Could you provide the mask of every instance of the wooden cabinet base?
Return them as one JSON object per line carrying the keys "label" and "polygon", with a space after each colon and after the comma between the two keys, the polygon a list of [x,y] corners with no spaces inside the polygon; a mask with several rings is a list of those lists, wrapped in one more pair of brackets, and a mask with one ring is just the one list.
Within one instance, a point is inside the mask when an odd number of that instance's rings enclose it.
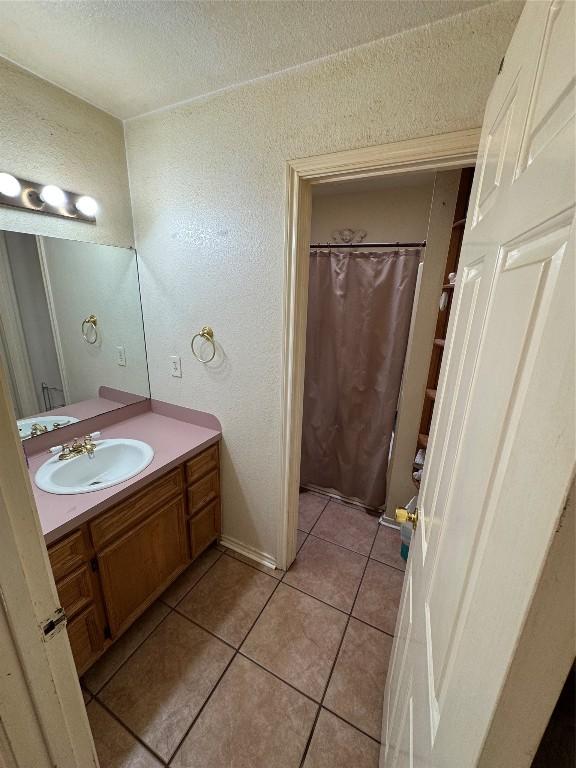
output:
{"label": "wooden cabinet base", "polygon": [[83,674],[102,654],[178,576],[187,566],[218,538],[221,528],[219,476],[219,451],[217,443],[183,465],[170,471],[116,506],[102,513],[49,547],[49,555],[61,603],[68,618],[68,636],[79,674]]}
{"label": "wooden cabinet base", "polygon": [[130,625],[141,612],[142,607],[149,604],[153,596],[167,587],[186,566],[190,560],[185,528],[184,501],[179,498],[160,508],[133,529],[128,531],[98,554],[99,571],[111,633],[114,637]]}

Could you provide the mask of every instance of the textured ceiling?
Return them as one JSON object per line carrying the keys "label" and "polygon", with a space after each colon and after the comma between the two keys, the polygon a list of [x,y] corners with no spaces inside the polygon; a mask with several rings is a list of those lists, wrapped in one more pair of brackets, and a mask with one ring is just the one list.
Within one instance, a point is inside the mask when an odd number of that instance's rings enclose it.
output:
{"label": "textured ceiling", "polygon": [[44,1],[0,0],[0,55],[123,119],[151,111],[278,71],[484,5],[493,0],[294,0],[227,2],[190,2],[170,0],[78,0]]}

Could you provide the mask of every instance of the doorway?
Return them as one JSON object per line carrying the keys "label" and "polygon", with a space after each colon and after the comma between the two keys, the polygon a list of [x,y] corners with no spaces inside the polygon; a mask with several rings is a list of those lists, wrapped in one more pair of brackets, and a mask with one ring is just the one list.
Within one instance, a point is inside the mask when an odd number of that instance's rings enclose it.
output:
{"label": "doorway", "polygon": [[[283,417],[283,475],[282,500],[283,518],[280,533],[278,565],[284,569],[294,560],[297,552],[302,426],[305,373],[306,339],[313,195],[315,189],[339,182],[350,183],[368,179],[374,184],[378,178],[393,177],[406,179],[409,174],[435,173],[469,167],[474,164],[478,147],[479,131],[471,130],[355,151],[297,161],[288,164],[285,318],[284,380]],[[432,310],[437,312],[438,296],[431,300],[429,296],[426,302],[428,321]],[[444,275],[443,269],[437,279],[442,282]],[[431,248],[429,243],[426,254],[430,255]],[[446,257],[445,241],[442,245]],[[450,216],[450,226],[454,219]]]}
{"label": "doorway", "polygon": [[422,419],[430,420],[434,402],[429,393],[436,388],[443,347],[437,342],[445,337],[462,235],[461,219],[466,218],[473,168],[420,171],[323,184],[312,188],[312,200],[300,476],[297,555],[283,582],[349,615],[341,646],[322,704],[358,730],[380,741],[384,689],[404,579],[411,527],[400,528],[386,512],[390,478],[396,496],[404,479],[409,485],[401,506],[407,506],[416,495],[427,448],[422,443]]}

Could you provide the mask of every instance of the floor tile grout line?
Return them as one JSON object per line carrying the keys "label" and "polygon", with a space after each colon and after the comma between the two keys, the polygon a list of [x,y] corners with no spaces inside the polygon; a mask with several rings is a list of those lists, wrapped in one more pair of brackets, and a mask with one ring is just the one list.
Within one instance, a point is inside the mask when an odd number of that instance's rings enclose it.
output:
{"label": "floor tile grout line", "polygon": [[[380,560],[372,555],[373,550],[380,527],[379,527],[376,532],[373,542],[372,542],[369,555],[341,544],[322,537],[316,534],[312,533],[312,531],[306,532],[299,528],[297,530],[306,535],[306,539],[311,536],[349,551],[363,556],[399,571],[405,572],[405,568],[400,568],[388,562]],[[303,542],[299,550],[301,549],[305,542]]]}
{"label": "floor tile grout line", "polygon": [[195,724],[207,705],[212,696],[217,689],[224,676],[237,656],[240,655],[239,650],[244,641],[248,636],[265,609],[280,584],[280,580],[275,580],[276,584],[274,588],[260,611],[248,630],[238,648],[233,648],[234,652],[228,664],[220,676],[199,710],[196,716],[184,734],[181,740],[168,761],[168,765],[172,762],[185,740],[193,728]]}
{"label": "floor tile grout line", "polygon": [[[183,601],[188,595],[216,564],[223,556],[225,553],[219,550],[214,547],[215,551],[219,551],[219,556],[210,564],[204,573],[202,573],[198,579],[186,592],[177,602],[175,606],[173,606],[163,600],[161,595],[160,600],[166,605],[170,608],[173,609]],[[198,560],[193,560],[188,567],[191,567]],[[208,551],[209,551],[210,547],[202,553],[203,554]],[[170,587],[168,587],[163,594],[167,591]]]}
{"label": "floor tile grout line", "polygon": [[318,705],[314,720],[307,739],[299,765],[300,768],[303,768],[304,764],[306,760],[309,749],[316,727],[322,708],[322,704]]}
{"label": "floor tile grout line", "polygon": [[[334,545],[353,553],[361,555],[365,557],[369,557],[369,554],[365,552],[360,552],[359,550],[353,549],[337,542],[326,538],[317,534],[311,533],[308,535],[317,539]],[[370,552],[372,548],[372,545],[370,545]]]}
{"label": "floor tile grout line", "polygon": [[[345,551],[362,556],[362,557],[369,558],[369,554],[358,551],[345,546],[337,542],[329,540],[312,533],[308,533],[308,537],[312,536],[314,538],[320,541],[327,543],[345,550]],[[370,551],[373,549],[371,544]]]}
{"label": "floor tile grout line", "polygon": [[[327,692],[331,682],[335,667],[337,663],[351,619],[351,612],[347,615],[347,620],[337,649],[334,658],[324,689],[320,702],[320,706],[307,743],[304,752],[299,768],[302,768],[304,764],[316,726],[320,712],[323,706]],[[352,604],[351,611],[352,611],[366,571],[369,561],[369,557],[367,557],[361,577],[358,584]],[[377,532],[374,537],[375,540]]]}
{"label": "floor tile grout line", "polygon": [[323,604],[340,612],[347,616],[350,615],[350,611],[345,610],[323,600],[310,592],[306,592],[302,587],[295,586],[289,582],[282,579],[281,583],[304,594],[317,600]]}
{"label": "floor tile grout line", "polygon": [[305,692],[292,683],[291,683],[283,678],[278,674],[269,669],[260,662],[256,660],[240,649],[237,653],[243,658],[254,664],[262,670],[272,676],[280,682],[289,687],[298,694],[303,696],[315,705],[320,707],[320,702],[308,693]]}
{"label": "floor tile grout line", "polygon": [[238,650],[238,648],[228,641],[216,634],[212,631],[201,624],[197,621],[193,619],[189,616],[176,608],[171,609],[175,614],[184,619],[188,621],[196,627],[202,630],[207,633],[212,637],[217,640],[221,642],[231,649],[236,653]]}
{"label": "floor tile grout line", "polygon": [[93,700],[95,701],[125,730],[156,759],[160,762],[162,766],[167,766],[168,762],[157,754],[142,738],[125,723],[121,719],[108,705],[97,696],[93,696]]}
{"label": "floor tile grout line", "polygon": [[[169,610],[160,620],[145,636],[129,654],[121,663],[117,668],[98,689],[96,693],[89,692],[95,698],[100,695],[105,688],[132,657],[169,616],[172,609],[164,603],[162,604]],[[112,645],[106,650],[109,651],[114,646]],[[144,616],[146,612],[140,615]],[[151,606],[146,610],[150,610]],[[103,658],[105,654],[104,655],[99,658]]]}
{"label": "floor tile grout line", "polygon": [[361,728],[354,724],[325,704],[323,704],[321,708],[325,710],[357,731],[373,741],[377,744],[381,746],[381,741],[368,733]]}
{"label": "floor tile grout line", "polygon": [[396,566],[390,564],[390,563],[379,560],[377,558],[370,556],[369,559],[374,561],[380,564],[380,565],[384,565],[402,573],[405,573],[405,568],[400,568]]}
{"label": "floor tile grout line", "polygon": [[204,701],[196,715],[193,719],[189,726],[185,731],[181,739],[165,764],[169,766],[176,756],[181,748],[184,742],[206,707],[208,703],[219,686],[224,676],[239,653],[235,651],[228,662]]}

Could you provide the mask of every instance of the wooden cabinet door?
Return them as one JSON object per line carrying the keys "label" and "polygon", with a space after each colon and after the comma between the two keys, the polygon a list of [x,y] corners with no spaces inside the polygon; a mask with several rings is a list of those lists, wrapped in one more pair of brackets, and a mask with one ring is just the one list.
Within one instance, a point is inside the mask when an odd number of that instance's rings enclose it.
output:
{"label": "wooden cabinet door", "polygon": [[181,497],[162,507],[101,552],[98,556],[100,574],[112,637],[127,627],[178,574],[190,562],[186,537],[184,502]]}
{"label": "wooden cabinet door", "polygon": [[191,542],[192,558],[195,558],[199,554],[213,541],[217,538],[219,531],[219,522],[220,518],[219,509],[219,501],[217,500],[208,505],[192,518],[189,523],[190,527],[190,538]]}
{"label": "wooden cabinet door", "polygon": [[68,623],[67,630],[70,644],[78,673],[80,675],[89,668],[94,660],[99,656],[103,649],[106,641],[104,627],[101,614],[96,605],[93,604]]}

